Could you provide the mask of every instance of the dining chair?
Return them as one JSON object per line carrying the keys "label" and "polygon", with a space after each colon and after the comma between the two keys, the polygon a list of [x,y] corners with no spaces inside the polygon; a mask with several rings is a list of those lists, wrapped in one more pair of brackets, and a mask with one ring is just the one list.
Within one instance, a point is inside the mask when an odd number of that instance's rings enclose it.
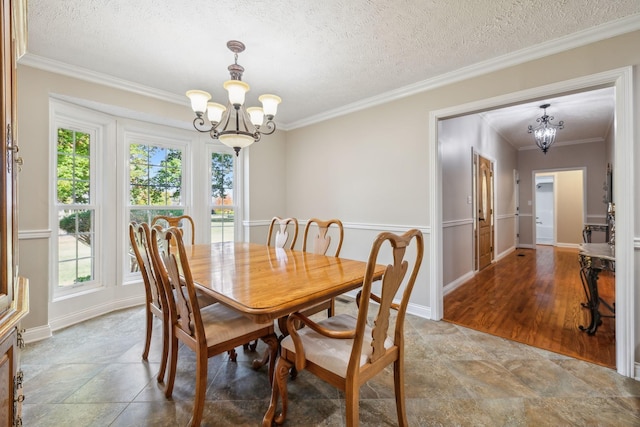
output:
{"label": "dining chair", "polygon": [[[293,249],[297,239],[298,233],[298,222],[296,218],[282,218],[277,216],[272,218],[269,226],[266,246],[272,246],[278,248],[282,248]],[[288,229],[292,229],[293,236],[289,245],[286,244],[289,238],[289,233]],[[274,239],[272,244],[272,235]]]}
{"label": "dining chair", "polygon": [[[189,224],[191,229],[189,229],[191,240],[190,238],[191,245],[195,245],[195,223],[191,216],[187,215],[174,216],[158,215],[153,218],[151,222],[151,227],[160,226],[163,228],[174,227],[178,227],[184,236],[185,223]],[[201,292],[198,292],[198,299],[201,307],[216,302],[213,298]],[[175,245],[175,242],[171,242],[172,245]]]}
{"label": "dining chair", "polygon": [[[269,378],[272,382],[276,356],[278,351],[278,343],[273,324],[258,324],[234,310],[220,303],[212,304],[201,308],[196,302],[196,291],[181,231],[174,226],[164,230],[153,227],[152,234],[153,252],[166,294],[173,297],[167,298],[169,309],[169,352],[167,381],[164,396],[171,397],[176,376],[178,357],[178,343],[181,342],[196,354],[195,392],[192,418],[189,425],[198,427],[202,420],[207,382],[207,369],[208,359],[218,354],[232,350],[237,346],[255,339],[261,339],[268,345],[270,354]],[[174,239],[176,251],[170,251]],[[176,283],[184,283],[184,286],[175,286]]]}
{"label": "dining chair", "polygon": [[178,227],[184,233],[185,222],[190,225],[190,229],[191,245],[195,244],[195,225],[194,221],[191,216],[185,214],[185,215],[174,216],[160,215],[154,217],[151,222],[152,227],[156,224],[161,224],[163,228],[174,227]]}
{"label": "dining chair", "polygon": [[[326,255],[331,247],[331,256],[338,257],[340,253],[344,237],[344,231],[342,222],[338,219],[323,220],[315,218],[311,218],[306,223],[303,236],[302,249],[305,252],[309,252],[317,254]],[[328,318],[335,314],[335,300],[332,298],[303,310],[300,313],[308,317],[312,315],[326,310]],[[286,322],[286,317],[281,317],[278,321],[279,328],[283,335],[287,335]],[[332,237],[330,234],[330,229],[335,229],[334,236],[335,238],[332,244]]]}
{"label": "dining chair", "polygon": [[[408,426],[404,398],[404,321],[409,300],[423,258],[424,246],[422,232],[413,228],[400,236],[386,231],[378,235],[373,244],[367,263],[357,317],[346,314],[340,314],[315,322],[298,312],[289,315],[287,321],[290,334],[281,341],[281,353],[277,364],[270,405],[264,420],[267,421],[275,415],[279,397],[282,401],[282,410],[275,418],[276,425],[283,423],[286,417],[288,401],[287,386],[287,374],[293,366],[299,371],[304,369],[343,391],[345,395],[346,413],[346,425],[350,427],[359,425],[359,388],[393,362],[394,387],[398,425]],[[372,293],[373,273],[380,254],[394,261],[386,266],[377,304],[371,306],[374,321],[370,327],[368,323],[370,297]],[[304,323],[307,327],[297,330],[292,324],[297,321]],[[394,303],[394,298],[401,291],[400,303]],[[395,320],[391,318],[391,310],[397,310]],[[407,252],[414,253],[416,257],[406,256]]]}
{"label": "dining chair", "polygon": [[162,321],[162,353],[160,365],[157,377],[158,383],[163,381],[167,363],[168,351],[168,341],[169,313],[165,293],[155,267],[155,261],[152,255],[150,242],[151,236],[150,226],[146,223],[142,223],[138,224],[134,222],[129,224],[129,236],[131,245],[137,262],[138,268],[143,280],[145,291],[146,334],[145,343],[142,355],[142,360],[148,360],[148,358],[153,328],[153,320],[155,316]]}
{"label": "dining chair", "polygon": [[[282,248],[293,249],[296,242],[299,230],[299,224],[296,218],[283,218],[276,216],[272,218],[270,223],[266,242],[267,246],[272,246],[276,248]],[[243,346],[245,350],[248,349],[254,352],[257,346],[257,342],[252,343],[245,343]],[[262,366],[268,362],[268,353],[265,353],[261,362],[255,364],[255,368]],[[288,229],[291,229],[293,236],[289,245],[287,247],[287,242],[289,239],[289,233]]]}

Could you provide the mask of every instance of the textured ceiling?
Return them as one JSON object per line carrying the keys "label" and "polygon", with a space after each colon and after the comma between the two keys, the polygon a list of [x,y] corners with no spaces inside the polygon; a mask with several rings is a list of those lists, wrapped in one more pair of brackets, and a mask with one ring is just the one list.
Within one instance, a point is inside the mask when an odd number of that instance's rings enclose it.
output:
{"label": "textured ceiling", "polygon": [[233,55],[225,46],[230,39],[242,40],[247,47],[237,61],[246,68],[244,80],[251,85],[247,104],[257,104],[257,95],[267,92],[279,94],[283,99],[276,121],[286,126],[392,91],[516,51],[640,13],[640,0],[593,1],[587,0],[568,0],[550,3],[542,0],[334,0],[312,1],[293,0],[249,1],[227,0],[192,0],[187,2],[171,0],[28,0],[28,56],[34,55],[182,96],[186,90],[196,88],[209,91],[218,101],[227,98],[221,83],[228,79],[227,66],[233,62]]}

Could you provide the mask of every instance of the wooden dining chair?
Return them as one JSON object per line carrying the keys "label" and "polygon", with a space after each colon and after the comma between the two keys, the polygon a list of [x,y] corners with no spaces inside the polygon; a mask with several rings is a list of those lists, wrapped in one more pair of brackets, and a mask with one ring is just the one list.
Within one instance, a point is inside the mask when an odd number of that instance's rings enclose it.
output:
{"label": "wooden dining chair", "polygon": [[[164,230],[153,228],[152,233],[153,252],[165,292],[172,297],[168,298],[169,314],[169,352],[167,381],[165,391],[166,398],[171,397],[176,375],[178,360],[178,342],[182,343],[196,353],[195,392],[192,418],[189,425],[199,426],[202,419],[207,381],[207,366],[209,358],[221,353],[229,351],[244,343],[260,338],[268,345],[270,353],[269,377],[272,382],[276,355],[278,351],[278,343],[273,324],[258,324],[234,310],[220,303],[212,304],[201,308],[196,302],[196,292],[187,255],[180,230],[174,226]],[[171,252],[172,239],[178,251]],[[185,286],[174,286],[182,281]]]}
{"label": "wooden dining chair", "polygon": [[[368,259],[357,317],[346,314],[340,314],[320,321],[316,323],[300,313],[292,313],[287,319],[290,335],[281,341],[281,353],[276,369],[270,405],[263,421],[264,426],[275,416],[279,397],[282,401],[282,410],[275,419],[276,424],[284,423],[288,402],[287,385],[287,374],[293,366],[299,371],[304,369],[342,390],[346,401],[346,425],[350,427],[359,425],[359,390],[362,385],[393,362],[394,386],[398,424],[407,427],[404,395],[404,320],[409,299],[423,258],[424,246],[422,233],[414,228],[401,235],[386,232],[379,234],[374,242]],[[369,303],[372,292],[373,273],[382,248],[385,252],[389,246],[393,262],[387,265],[383,276],[379,304],[371,306],[372,311],[377,308],[372,326],[368,325]],[[394,329],[389,337],[391,310],[397,310]],[[303,322],[307,327],[298,330],[292,326],[295,321]],[[404,283],[400,303],[392,302]],[[415,253],[415,257],[405,257],[408,248]]]}
{"label": "wooden dining chair", "polygon": [[[296,218],[281,218],[277,216],[272,218],[269,227],[266,246],[272,246],[278,248],[282,248],[293,249],[297,239],[298,233],[298,222]],[[289,238],[289,229],[294,233],[289,245],[286,244]],[[272,241],[272,236],[274,240]]]}
{"label": "wooden dining chair", "polygon": [[163,381],[167,363],[168,351],[168,344],[169,312],[166,297],[163,286],[159,277],[153,256],[150,242],[151,236],[150,226],[146,223],[142,223],[138,224],[133,222],[129,224],[129,235],[131,246],[135,255],[139,271],[142,277],[145,289],[146,336],[145,340],[145,344],[142,355],[142,360],[147,360],[149,352],[153,328],[153,320],[155,316],[162,321],[162,353],[160,365],[157,377],[158,383]]}
{"label": "wooden dining chair", "polygon": [[[342,222],[338,219],[323,220],[315,218],[311,218],[306,223],[303,236],[302,250],[305,252],[311,252],[317,254],[326,255],[331,247],[331,256],[338,257],[340,253],[344,237],[344,231]],[[335,300],[332,298],[301,311],[302,314],[308,317],[312,315],[326,310],[328,318],[335,314]],[[283,336],[287,336],[286,316],[277,320],[279,328]],[[331,228],[335,229],[333,244],[330,232]]]}
{"label": "wooden dining chair", "polygon": [[[283,218],[276,216],[272,218],[269,226],[266,244],[277,248],[282,248],[293,249],[296,242],[299,230],[299,224],[296,218]],[[247,343],[243,345],[244,349],[254,351],[257,347],[257,342]],[[265,353],[260,363],[256,362],[255,367],[256,369],[268,362],[268,353]],[[289,238],[289,229],[294,233],[289,245],[287,245]]]}
{"label": "wooden dining chair", "polygon": [[171,216],[162,215],[158,215],[153,218],[151,222],[152,227],[157,224],[161,224],[163,228],[178,227],[184,233],[185,223],[190,225],[191,246],[195,243],[195,225],[194,221],[191,216],[187,215]]}

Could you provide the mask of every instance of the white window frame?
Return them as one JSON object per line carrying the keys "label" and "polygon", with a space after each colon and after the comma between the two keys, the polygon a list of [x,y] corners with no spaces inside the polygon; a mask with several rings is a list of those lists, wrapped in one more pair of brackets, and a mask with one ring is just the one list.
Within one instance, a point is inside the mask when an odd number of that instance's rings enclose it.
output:
{"label": "white window frame", "polygon": [[[183,210],[184,214],[193,216],[193,212],[199,209],[193,205],[193,178],[191,173],[193,152],[191,148],[194,143],[192,135],[181,130],[163,126],[127,120],[120,121],[118,142],[122,144],[123,148],[119,168],[123,171],[119,175],[122,181],[120,185],[122,197],[118,201],[122,207],[121,225],[119,234],[125,237],[119,246],[121,249],[119,267],[124,285],[140,283],[140,273],[128,271],[129,259],[129,252],[128,225],[130,221],[130,213],[132,209],[144,209],[143,207],[131,206],[130,199],[129,152],[131,144],[139,144],[152,145],[168,149],[182,149],[182,176],[180,204],[166,207]],[[196,221],[196,231],[198,226]]]}
{"label": "white window frame", "polygon": [[204,242],[211,243],[210,213],[213,206],[211,203],[211,191],[210,186],[212,174],[211,161],[212,154],[217,153],[230,154],[234,157],[233,196],[234,202],[233,206],[234,212],[234,241],[239,242],[243,241],[243,230],[242,221],[244,210],[243,208],[244,204],[243,166],[245,159],[243,150],[237,156],[234,150],[218,142],[213,142],[205,144],[206,150],[206,167],[207,185],[203,192],[204,194],[203,202],[206,209],[206,220],[205,224],[207,224],[206,236],[202,236]]}
{"label": "white window frame", "polygon": [[[112,117],[54,99],[50,99],[50,190],[50,227],[53,236],[50,240],[50,253],[51,259],[49,271],[50,278],[50,301],[60,300],[98,290],[113,282],[113,276],[105,266],[109,261],[108,246],[104,240],[105,231],[109,226],[105,221],[113,212],[104,212],[105,208],[109,209],[109,205],[104,203],[105,197],[110,194],[113,189],[108,185],[114,181],[105,178],[104,160],[98,161],[98,158],[109,157],[105,148],[105,142],[111,138],[115,124]],[[90,203],[86,205],[66,205],[72,208],[94,210],[93,224],[94,232],[92,243],[93,247],[93,279],[70,286],[62,287],[58,285],[58,269],[59,265],[58,242],[59,229],[58,214],[60,206],[57,202],[57,128],[63,128],[91,134],[90,161]]]}
{"label": "white window frame", "polygon": [[[52,95],[50,99],[49,118],[50,145],[49,158],[50,184],[49,191],[49,217],[51,233],[49,257],[49,320],[56,329],[119,308],[141,303],[144,299],[144,289],[140,276],[129,272],[129,214],[128,149],[124,143],[126,132],[144,134],[146,139],[134,141],[139,142],[165,140],[173,149],[177,141],[184,148],[182,197],[180,208],[193,217],[196,224],[196,243],[210,243],[210,195],[209,182],[210,155],[214,150],[234,154],[235,159],[234,200],[236,210],[234,220],[234,240],[243,242],[245,206],[248,202],[244,188],[247,157],[243,149],[237,158],[232,150],[204,134],[194,131],[190,126],[164,125],[162,120],[154,116],[142,121],[130,111],[62,96]],[[92,204],[95,208],[95,251],[94,280],[59,292],[57,288],[58,251],[57,246],[58,221],[57,194],[57,130],[59,126],[85,132],[91,130],[96,135],[91,148]]]}

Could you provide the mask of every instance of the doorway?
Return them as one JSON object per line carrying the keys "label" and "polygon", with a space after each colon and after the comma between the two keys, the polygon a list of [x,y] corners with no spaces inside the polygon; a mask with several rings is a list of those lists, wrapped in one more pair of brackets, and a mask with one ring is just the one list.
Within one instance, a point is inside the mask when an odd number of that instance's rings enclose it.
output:
{"label": "doorway", "polygon": [[[634,351],[635,343],[634,326],[635,300],[633,296],[634,279],[633,234],[633,222],[635,209],[633,202],[633,179],[628,178],[634,176],[633,157],[628,154],[633,152],[633,128],[632,67],[618,69],[505,95],[490,99],[430,112],[429,153],[429,179],[434,183],[429,212],[431,220],[431,236],[429,249],[432,259],[432,268],[429,273],[430,283],[431,317],[436,320],[441,320],[443,313],[443,222],[442,216],[443,198],[443,172],[441,162],[442,150],[439,146],[439,126],[440,120],[506,105],[512,105],[558,94],[591,90],[591,88],[613,87],[615,92],[615,112],[616,116],[612,146],[616,145],[613,153],[615,193],[617,197],[616,210],[616,229],[626,229],[626,233],[618,233],[616,243],[616,298],[616,369],[621,375],[633,377],[635,368]],[[523,215],[521,211],[520,220],[521,224]]]}
{"label": "doorway", "polygon": [[535,228],[536,244],[549,245],[555,244],[555,204],[554,175],[548,175],[536,174],[535,181],[535,197],[534,201],[535,207]]}

